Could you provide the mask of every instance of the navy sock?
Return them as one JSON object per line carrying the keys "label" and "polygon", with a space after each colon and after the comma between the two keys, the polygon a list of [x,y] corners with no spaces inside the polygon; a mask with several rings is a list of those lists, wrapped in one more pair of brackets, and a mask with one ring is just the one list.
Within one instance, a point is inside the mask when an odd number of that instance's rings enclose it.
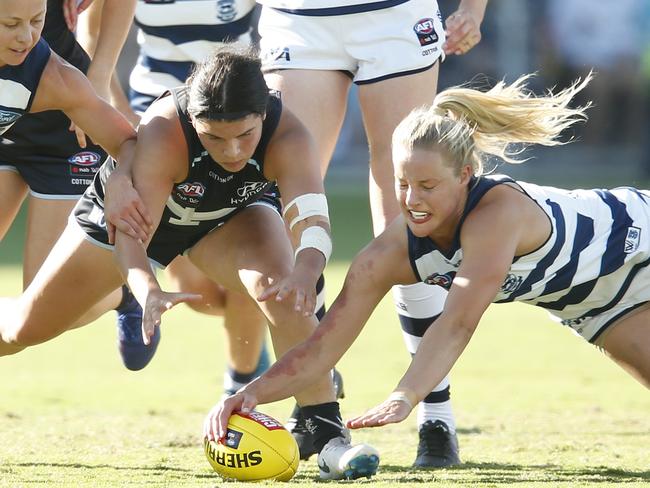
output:
{"label": "navy sock", "polygon": [[344,429],[342,421],[338,402],[329,402],[320,404],[300,407],[302,408],[302,414],[305,419],[305,426],[314,435],[314,446],[319,453],[328,441],[336,437],[342,437]]}

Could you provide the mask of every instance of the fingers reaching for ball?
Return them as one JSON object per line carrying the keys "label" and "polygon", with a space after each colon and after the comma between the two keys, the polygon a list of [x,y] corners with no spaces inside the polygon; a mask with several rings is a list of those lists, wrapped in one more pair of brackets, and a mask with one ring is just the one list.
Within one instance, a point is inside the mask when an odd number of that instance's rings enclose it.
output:
{"label": "fingers reaching for ball", "polygon": [[237,411],[245,413],[251,412],[257,406],[257,401],[254,396],[243,392],[239,392],[226,398],[212,408],[204,420],[203,429],[203,436],[209,441],[213,440],[222,441],[226,436],[228,421],[232,414]]}

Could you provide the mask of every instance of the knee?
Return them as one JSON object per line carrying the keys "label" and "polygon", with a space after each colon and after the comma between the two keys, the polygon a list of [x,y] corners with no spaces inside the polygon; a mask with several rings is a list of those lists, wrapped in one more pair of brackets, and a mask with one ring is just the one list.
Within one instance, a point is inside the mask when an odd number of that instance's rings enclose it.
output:
{"label": "knee", "polygon": [[200,294],[203,300],[197,301],[187,302],[188,306],[195,311],[212,315],[220,315],[223,311],[225,303],[225,291],[220,285],[205,277],[196,278],[192,278],[184,276],[179,276],[174,279],[177,288],[185,292]]}
{"label": "knee", "polygon": [[283,265],[279,263],[275,263],[272,267],[262,270],[251,267],[251,269],[242,269],[240,272],[240,279],[250,296],[255,298],[261,295],[267,288],[289,276],[293,270],[293,265]]}

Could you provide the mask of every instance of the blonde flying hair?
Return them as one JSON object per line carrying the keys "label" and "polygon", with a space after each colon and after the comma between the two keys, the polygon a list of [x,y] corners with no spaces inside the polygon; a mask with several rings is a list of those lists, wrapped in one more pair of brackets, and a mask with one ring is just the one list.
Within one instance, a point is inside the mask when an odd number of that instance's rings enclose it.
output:
{"label": "blonde flying hair", "polygon": [[526,84],[531,75],[524,75],[509,85],[502,81],[486,92],[464,87],[452,87],[441,92],[436,96],[432,105],[415,109],[398,125],[394,132],[392,142],[394,146],[400,145],[408,150],[417,149],[440,150],[447,156],[446,160],[458,174],[463,165],[470,164],[475,175],[484,174],[484,162],[492,156],[496,156],[508,163],[515,164],[523,161],[515,157],[522,152],[526,145],[535,144],[550,146],[566,144],[558,139],[563,130],[587,118],[585,111],[590,105],[570,109],[569,104],[574,95],[585,87],[592,78],[591,72],[583,81],[578,80],[567,88],[555,94],[549,91],[546,96],[536,96],[527,89]]}

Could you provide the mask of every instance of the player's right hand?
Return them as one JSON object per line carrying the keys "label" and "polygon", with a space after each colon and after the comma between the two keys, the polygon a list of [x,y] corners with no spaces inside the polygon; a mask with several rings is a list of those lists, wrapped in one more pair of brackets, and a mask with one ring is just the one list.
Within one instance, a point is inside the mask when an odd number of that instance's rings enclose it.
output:
{"label": "player's right hand", "polygon": [[124,175],[114,172],[109,177],[105,186],[104,211],[108,234],[109,243],[114,244],[116,228],[121,232],[143,243],[148,241],[154,230],[152,220],[140,196],[133,186],[131,179]]}
{"label": "player's right hand", "polygon": [[249,413],[257,406],[257,401],[256,397],[244,391],[240,391],[222,401],[214,406],[206,417],[203,427],[203,435],[208,441],[225,439],[227,429],[228,421],[233,412],[238,411]]}

